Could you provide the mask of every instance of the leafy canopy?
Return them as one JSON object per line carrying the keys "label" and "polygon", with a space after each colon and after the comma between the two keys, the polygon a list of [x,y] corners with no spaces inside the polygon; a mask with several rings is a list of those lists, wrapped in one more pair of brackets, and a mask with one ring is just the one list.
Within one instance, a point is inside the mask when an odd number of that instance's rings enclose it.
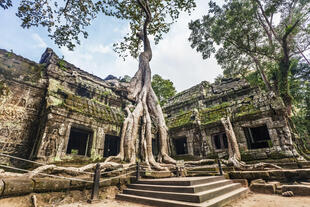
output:
{"label": "leafy canopy", "polygon": [[[144,14],[136,0],[68,0],[64,1],[54,0],[21,0],[18,10],[17,15],[22,21],[22,27],[27,28],[34,26],[41,26],[46,27],[51,37],[58,46],[65,46],[72,50],[80,41],[81,36],[87,38],[88,34],[85,28],[90,25],[92,20],[96,18],[98,14],[103,14],[107,16],[111,16],[129,22],[130,32],[125,36],[123,41],[114,45],[116,50],[121,56],[125,57],[129,55],[137,57],[138,51],[138,38],[135,36],[142,27],[144,19]],[[153,36],[156,44],[163,38],[163,34],[168,32],[172,23],[176,21],[181,11],[190,12],[196,6],[194,0],[147,0],[152,14],[152,21],[148,29],[149,34]],[[4,8],[11,5],[11,0],[0,0],[0,6]]]}
{"label": "leafy canopy", "polygon": [[[191,33],[190,38],[191,46],[201,53],[204,59],[209,58],[214,52],[218,63],[223,67],[225,76],[236,76],[242,74],[246,74],[250,70],[260,70],[260,72],[267,71],[275,65],[279,64],[287,54],[289,58],[301,56],[301,52],[309,51],[310,41],[310,15],[310,7],[309,0],[227,0],[225,4],[221,6],[210,0],[208,14],[197,20],[190,23],[189,26]],[[276,70],[281,70],[277,65]]]}
{"label": "leafy canopy", "polygon": [[162,106],[167,103],[168,99],[173,96],[176,95],[176,90],[173,84],[173,82],[168,79],[167,80],[163,79],[160,75],[156,74],[152,76],[152,87],[159,100],[161,106]]}

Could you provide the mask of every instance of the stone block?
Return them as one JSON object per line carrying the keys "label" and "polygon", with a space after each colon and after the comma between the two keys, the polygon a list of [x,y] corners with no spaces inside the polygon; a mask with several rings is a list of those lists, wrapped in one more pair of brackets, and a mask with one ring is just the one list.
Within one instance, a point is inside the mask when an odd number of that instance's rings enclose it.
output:
{"label": "stone block", "polygon": [[276,186],[275,184],[271,184],[267,183],[268,184],[259,183],[255,183],[250,185],[250,190],[253,192],[267,194],[275,194],[276,190]]}
{"label": "stone block", "polygon": [[296,170],[286,170],[284,171],[284,175],[286,179],[286,180],[290,181],[291,180],[297,180],[298,178],[298,174]]}
{"label": "stone block", "polygon": [[4,186],[3,196],[16,195],[22,195],[30,193],[32,193],[34,188],[34,183],[32,179],[28,178],[5,178],[4,180],[3,178]]}
{"label": "stone block", "polygon": [[295,194],[293,195],[300,196],[310,196],[310,186],[302,185],[283,185],[282,188],[282,192],[292,191]]}
{"label": "stone block", "polygon": [[283,181],[281,180],[286,180],[285,177],[284,171],[280,170],[273,170],[269,171],[270,180],[279,180]]}
{"label": "stone block", "polygon": [[233,183],[240,183],[242,186],[247,188],[248,186],[248,181],[245,179],[233,179],[233,181],[232,179]]}
{"label": "stone block", "polygon": [[34,192],[39,192],[37,193],[43,192],[47,192],[62,191],[70,188],[70,180],[59,179],[47,178],[35,178],[33,179],[34,183]]}
{"label": "stone block", "polygon": [[298,174],[298,178],[301,180],[310,179],[310,169],[298,169],[300,170],[296,170],[297,174]]}
{"label": "stone block", "polygon": [[171,172],[169,171],[146,171],[143,176],[149,178],[167,178],[172,176]]}
{"label": "stone block", "polygon": [[237,172],[229,172],[228,175],[229,173],[229,178],[232,179],[243,179],[242,174],[242,172],[241,172],[235,171]]}

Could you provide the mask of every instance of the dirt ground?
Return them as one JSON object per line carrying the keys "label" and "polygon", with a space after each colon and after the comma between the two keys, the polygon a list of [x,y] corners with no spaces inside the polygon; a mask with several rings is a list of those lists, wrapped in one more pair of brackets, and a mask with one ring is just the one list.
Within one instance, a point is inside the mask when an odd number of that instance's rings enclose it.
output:
{"label": "dirt ground", "polygon": [[304,197],[306,196],[300,197],[285,197],[278,195],[259,194],[249,193],[247,197],[245,198],[239,199],[225,206],[226,207],[309,207],[310,205],[310,197]]}
{"label": "dirt ground", "polygon": [[[150,206],[114,200],[114,195],[119,190],[115,188],[111,188],[100,193],[101,202],[92,204],[85,202],[90,195],[88,191],[73,191],[66,193],[54,193],[36,194],[38,202],[38,207],[121,207],[148,207]],[[225,206],[226,207],[310,207],[310,197],[283,197],[278,195],[274,195],[258,194],[249,193],[249,195],[245,198],[237,200]],[[23,196],[17,197],[0,199],[0,207],[33,207],[31,200],[32,195]]]}

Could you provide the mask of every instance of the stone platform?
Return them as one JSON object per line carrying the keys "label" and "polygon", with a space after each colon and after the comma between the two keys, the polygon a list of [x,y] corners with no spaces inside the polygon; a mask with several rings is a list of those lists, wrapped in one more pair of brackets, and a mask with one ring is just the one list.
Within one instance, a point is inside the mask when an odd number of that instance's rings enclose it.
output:
{"label": "stone platform", "polygon": [[247,193],[247,188],[242,187],[240,183],[234,183],[230,180],[226,179],[222,176],[208,176],[204,177],[187,177],[173,178],[151,179],[141,179],[136,183],[128,185],[128,188],[124,190],[122,194],[117,195],[116,199],[144,204],[148,205],[166,207],[216,207],[222,206],[235,199]]}

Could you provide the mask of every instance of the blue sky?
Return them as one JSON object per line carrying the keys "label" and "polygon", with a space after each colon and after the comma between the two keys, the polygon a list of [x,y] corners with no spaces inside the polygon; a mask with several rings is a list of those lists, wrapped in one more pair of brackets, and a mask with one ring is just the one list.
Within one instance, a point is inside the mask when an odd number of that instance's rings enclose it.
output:
{"label": "blue sky", "polygon": [[[133,76],[137,69],[138,65],[138,61],[132,58],[128,58],[124,61],[114,52],[112,47],[113,43],[121,40],[123,36],[128,30],[128,26],[126,22],[109,17],[99,15],[87,29],[89,34],[88,39],[81,39],[81,45],[77,46],[73,52],[69,51],[65,48],[59,48],[49,38],[45,28],[39,27],[35,27],[28,29],[24,29],[20,26],[21,22],[15,15],[17,9],[16,0],[14,0],[15,6],[7,10],[0,9],[0,26],[1,30],[0,45],[1,49],[11,50],[15,53],[31,60],[38,62],[46,47],[52,48],[60,57],[64,56],[65,60],[93,74],[103,78],[110,74],[117,76],[121,76],[128,75]],[[191,48],[188,39],[190,32],[187,25],[190,20],[200,18],[202,15],[207,13],[208,5],[208,0],[197,0],[197,7],[191,16],[183,13],[177,23],[172,26],[171,30],[158,45],[153,45],[153,58],[151,64],[152,73],[161,75],[164,79],[170,79],[174,84],[178,91],[186,89],[205,80],[212,82],[217,75],[223,73],[213,57],[204,61],[200,54]]]}

